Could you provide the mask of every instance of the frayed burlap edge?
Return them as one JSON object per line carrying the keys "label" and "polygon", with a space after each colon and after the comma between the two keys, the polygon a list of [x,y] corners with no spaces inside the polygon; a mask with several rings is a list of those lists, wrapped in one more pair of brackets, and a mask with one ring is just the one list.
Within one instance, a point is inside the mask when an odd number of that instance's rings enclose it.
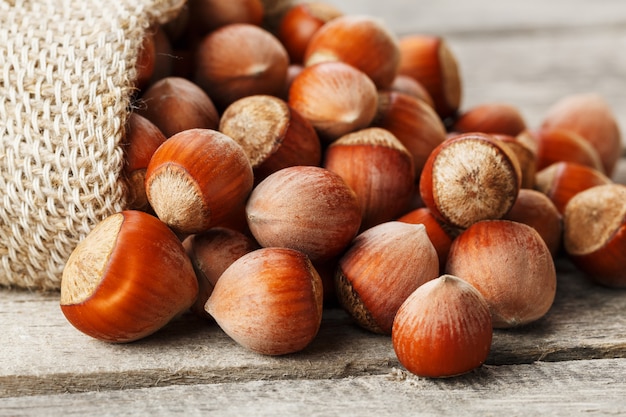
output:
{"label": "frayed burlap edge", "polygon": [[124,208],[126,203],[126,187],[121,174],[123,163],[122,141],[136,74],[134,67],[144,35],[152,23],[163,23],[174,17],[184,2],[180,0],[72,0],[13,0],[0,3],[0,287],[38,290],[58,290],[64,264],[74,247],[100,220]]}

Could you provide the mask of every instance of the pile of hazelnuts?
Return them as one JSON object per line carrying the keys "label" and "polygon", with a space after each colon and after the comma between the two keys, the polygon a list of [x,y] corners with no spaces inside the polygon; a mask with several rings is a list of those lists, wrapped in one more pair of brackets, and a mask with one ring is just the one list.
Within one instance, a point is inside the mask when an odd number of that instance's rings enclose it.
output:
{"label": "pile of hazelnuts", "polygon": [[556,257],[568,258],[599,285],[626,288],[626,187],[610,180],[621,152],[621,135],[609,105],[597,94],[573,94],[552,105],[540,127],[531,130],[517,108],[507,103],[488,103],[461,111],[462,84],[457,60],[443,37],[416,33],[397,38],[382,20],[362,15],[347,15],[326,2],[306,2],[290,5],[270,28],[260,0],[191,0],[177,19],[149,33],[138,62],[137,93],[125,132],[129,209],[104,219],[74,250],[62,274],[61,309],[72,325],[90,336],[110,342],[130,342],[152,334],[183,312],[191,311],[216,324],[237,343],[259,354],[282,355],[304,350],[317,335],[326,306],[340,306],[365,330],[390,336],[400,364],[417,375],[434,377],[459,376],[483,364],[489,353],[494,329],[522,326],[542,318],[550,310],[556,294]]}

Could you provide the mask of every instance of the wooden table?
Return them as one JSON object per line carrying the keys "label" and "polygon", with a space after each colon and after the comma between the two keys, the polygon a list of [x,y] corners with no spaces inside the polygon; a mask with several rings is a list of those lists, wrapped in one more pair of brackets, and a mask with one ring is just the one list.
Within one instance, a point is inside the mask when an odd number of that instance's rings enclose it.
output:
{"label": "wooden table", "polygon": [[[253,354],[235,344],[213,324],[185,314],[154,336],[132,344],[112,345],[90,339],[71,327],[60,312],[57,294],[41,294],[22,291],[0,291],[0,336],[3,344],[0,359],[0,415],[87,415],[126,416],[151,415],[289,416],[298,414],[326,416],[353,415],[376,416],[423,415],[626,415],[626,292],[595,286],[564,259],[558,260],[558,291],[554,306],[542,320],[521,329],[496,331],[487,364],[463,377],[439,380],[423,379],[408,374],[398,363],[389,338],[370,334],[356,327],[340,309],[327,309],[318,338],[304,352],[284,357],[267,357]],[[464,82],[464,107],[488,101],[506,101],[520,107],[530,126],[538,125],[547,107],[569,93],[596,91],[604,96],[616,112],[623,132],[626,127],[626,4],[623,0],[521,1],[471,0],[463,2],[448,0],[428,1],[393,0],[383,1],[334,0],[335,4],[346,12],[380,16],[399,34],[426,32],[444,35],[458,58]],[[626,162],[622,160],[616,179],[626,184]]]}

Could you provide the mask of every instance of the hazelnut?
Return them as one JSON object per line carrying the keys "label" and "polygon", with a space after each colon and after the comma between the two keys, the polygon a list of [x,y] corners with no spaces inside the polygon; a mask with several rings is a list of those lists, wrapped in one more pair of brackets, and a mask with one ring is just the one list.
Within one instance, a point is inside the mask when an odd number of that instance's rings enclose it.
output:
{"label": "hazelnut", "polygon": [[219,278],[204,308],[215,320],[223,331],[242,346],[255,352],[267,355],[283,355],[300,351],[307,347],[317,334],[321,323],[323,304],[321,279],[306,255],[292,249],[274,247],[258,249],[239,258],[230,265]]}
{"label": "hazelnut", "polygon": [[293,80],[289,93],[288,103],[314,126],[322,141],[328,143],[343,135],[369,126],[376,114],[377,108],[378,96],[376,87],[367,75],[350,65],[340,62],[326,62],[304,68]]}
{"label": "hazelnut", "polygon": [[249,24],[258,26],[262,25],[265,13],[264,6],[261,0],[231,0],[227,1],[217,0],[189,0],[188,7],[193,26],[198,30],[200,34],[206,34],[219,28],[230,24],[241,23]]}
{"label": "hazelnut", "polygon": [[323,25],[331,20],[343,15],[341,11],[329,3],[316,1],[302,2],[304,3],[295,4],[287,10],[281,19],[278,28],[277,35],[279,39],[285,47],[292,63],[303,64],[305,52],[311,38]]}
{"label": "hazelnut", "polygon": [[338,300],[359,326],[376,333],[391,334],[393,320],[399,307],[416,288],[439,275],[439,266],[437,254],[427,234],[424,226],[393,221],[377,225],[359,234],[350,245],[344,255],[340,258],[335,281]]}
{"label": "hazelnut", "polygon": [[76,329],[94,338],[109,342],[131,342],[152,334],[163,327],[176,316],[185,311],[193,304],[198,292],[198,284],[190,261],[179,239],[167,226],[152,215],[139,211],[125,211],[109,216],[95,226],[92,230],[76,247],[68,259],[63,271],[60,303],[63,314]]}
{"label": "hazelnut", "polygon": [[136,113],[131,113],[127,122],[125,134],[125,159],[124,172],[128,182],[129,188],[129,196],[127,206],[128,209],[134,209],[146,211],[151,211],[145,189],[145,181],[146,169],[153,154],[156,150],[166,139],[162,132],[152,122]]}
{"label": "hazelnut", "polygon": [[378,105],[377,114],[372,125],[386,129],[396,136],[412,155],[415,171],[415,180],[419,179],[426,160],[432,151],[446,139],[446,131],[444,125],[433,108],[424,101],[403,93],[392,91],[380,91],[378,97]]}
{"label": "hazelnut", "polygon": [[282,169],[270,175],[254,188],[247,202],[246,211],[250,231],[262,247],[286,247],[298,250],[306,254],[314,262],[332,258],[340,254],[357,234],[361,221],[361,209],[355,194],[339,175],[324,168],[309,166],[296,166]]}
{"label": "hazelnut", "polygon": [[163,143],[155,152],[148,166],[146,174],[146,190],[148,199],[157,216],[178,233],[187,234],[199,233],[219,224],[223,220],[248,197],[253,185],[253,173],[250,163],[243,150],[233,139],[217,131],[206,129],[189,129],[176,134]]}
{"label": "hazelnut", "polygon": [[412,158],[408,151],[393,134],[384,129],[372,127],[345,135],[335,141],[326,149],[323,167],[340,175],[346,183],[355,193],[362,210],[361,230],[367,229],[377,224],[392,220],[406,210],[411,200],[415,178]]}
{"label": "hazelnut", "polygon": [[466,373],[481,366],[486,360],[490,351],[493,334],[491,317],[487,302],[480,292],[460,278],[450,275],[443,275],[424,284],[415,290],[400,307],[393,323],[392,334],[392,344],[398,360],[408,371],[418,376],[436,378],[456,376]]}
{"label": "hazelnut", "polygon": [[250,95],[263,94],[279,96],[284,88],[289,62],[288,54],[277,38],[268,31],[255,25],[240,23],[226,25],[213,31],[203,38],[196,51],[196,70],[194,76],[195,82],[208,94],[219,109],[223,109],[236,100]]}
{"label": "hazelnut", "polygon": [[367,75],[379,89],[388,88],[396,77],[400,60],[400,52],[397,39],[381,20],[370,16],[358,15],[343,15],[329,21],[318,29],[309,41],[303,61],[305,66],[309,66],[324,62],[340,61],[355,67]]}
{"label": "hazelnut", "polygon": [[410,95],[423,101],[430,106],[434,108],[434,103],[431,96],[422,84],[412,77],[402,74],[397,74],[389,88],[389,90]]}
{"label": "hazelnut", "polygon": [[212,101],[200,87],[185,78],[172,76],[161,79],[148,88],[143,94],[141,104],[138,109],[138,113],[149,120],[157,126],[167,138],[182,131],[194,128],[217,129],[219,122],[219,115]]}
{"label": "hazelnut", "polygon": [[487,301],[492,315],[493,326],[497,328],[508,328],[528,324],[544,316],[552,306],[556,292],[556,272],[553,259],[543,239],[535,229],[525,224],[507,220],[484,220],[471,225],[452,242],[446,266],[446,273],[454,275],[468,282],[481,292]]}
{"label": "hazelnut", "polygon": [[594,186],[611,183],[611,180],[601,172],[587,166],[569,162],[556,162],[536,173],[536,189],[548,196],[560,213],[563,213],[566,205],[571,198],[578,193]]}
{"label": "hazelnut", "polygon": [[521,188],[526,189],[531,189],[535,187],[536,173],[536,152],[534,144],[529,142],[528,140],[521,140],[521,138],[527,138],[526,133],[521,133],[520,135],[514,136],[503,134],[492,134],[493,137],[498,140],[509,148],[515,156],[520,167],[521,177]]}
{"label": "hazelnut", "polygon": [[199,289],[197,298],[191,308],[192,312],[203,318],[210,318],[204,307],[212,291],[222,273],[236,260],[242,256],[259,248],[257,243],[249,237],[235,230],[222,227],[214,227],[204,232],[188,236],[182,243],[192,263],[198,282]]}
{"label": "hazelnut", "polygon": [[535,141],[537,150],[536,155],[536,166],[537,170],[541,170],[557,162],[570,162],[588,166],[600,172],[604,173],[604,167],[598,153],[591,143],[578,134],[573,131],[557,128],[544,128],[531,132],[531,136]]}
{"label": "hazelnut", "polygon": [[603,97],[595,93],[580,93],[564,97],[555,103],[547,110],[541,128],[562,128],[575,132],[590,142],[597,151],[604,167],[604,172],[611,178],[616,164],[622,154],[623,147],[620,130],[615,117],[609,105]]}
{"label": "hazelnut", "polygon": [[511,104],[496,102],[494,103],[486,103],[474,106],[461,113],[455,121],[453,125],[453,130],[459,133],[466,133],[477,132],[508,135],[514,137],[523,132],[526,128],[526,123],[519,109]]}
{"label": "hazelnut", "polygon": [[539,191],[530,189],[521,189],[515,202],[512,208],[504,217],[504,219],[515,221],[526,224],[534,228],[540,235],[548,247],[553,257],[556,257],[561,247],[563,230],[563,225],[562,216],[552,201],[543,193]]}
{"label": "hazelnut", "polygon": [[462,97],[462,84],[458,64],[455,56],[449,47],[447,42],[442,37],[422,34],[411,34],[400,38],[399,42],[400,54],[400,60],[399,73],[413,77],[425,87],[435,103],[435,110],[442,119],[454,116],[459,109]]}
{"label": "hazelnut", "polygon": [[425,205],[436,218],[454,228],[463,229],[481,220],[502,218],[512,207],[517,197],[521,184],[521,172],[517,159],[510,149],[488,134],[475,133],[458,135],[443,142],[432,152],[427,160],[420,179],[420,193]]}
{"label": "hazelnut", "polygon": [[255,176],[255,180],[259,182],[270,174],[288,166],[303,165],[309,165],[318,166],[321,161],[321,144],[316,132],[311,124],[283,100],[274,96],[260,95],[255,95],[239,99],[226,108],[220,120],[219,130],[236,141],[243,148],[251,163]]}
{"label": "hazelnut", "polygon": [[397,221],[415,224],[423,224],[429,237],[438,254],[439,264],[442,273],[446,263],[449,250],[452,242],[452,238],[449,232],[445,230],[444,226],[434,217],[428,208],[424,207],[420,207],[406,213],[397,219]]}
{"label": "hazelnut", "polygon": [[609,287],[620,288],[626,288],[626,186],[619,184],[607,184],[593,187],[579,193],[572,198],[567,205],[564,212],[564,247],[566,252],[575,265],[596,283]]}

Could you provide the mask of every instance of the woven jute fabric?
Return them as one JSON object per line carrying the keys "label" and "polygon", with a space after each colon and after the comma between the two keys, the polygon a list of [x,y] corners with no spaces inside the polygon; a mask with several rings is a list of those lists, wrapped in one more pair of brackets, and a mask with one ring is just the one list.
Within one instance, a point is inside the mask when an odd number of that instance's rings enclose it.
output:
{"label": "woven jute fabric", "polygon": [[150,26],[173,18],[183,3],[179,0],[0,0],[0,287],[58,290],[64,264],[77,243],[102,219],[125,208],[127,191],[121,172],[124,158],[122,142],[136,75],[135,65],[142,41]]}

